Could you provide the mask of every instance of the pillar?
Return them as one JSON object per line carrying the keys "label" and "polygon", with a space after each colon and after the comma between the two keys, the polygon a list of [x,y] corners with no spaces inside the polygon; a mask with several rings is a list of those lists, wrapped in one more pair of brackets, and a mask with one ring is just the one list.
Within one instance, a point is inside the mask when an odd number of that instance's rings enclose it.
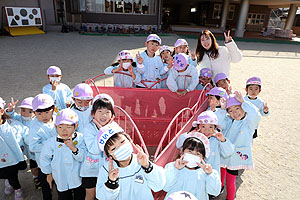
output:
{"label": "pillar", "polygon": [[287,21],[286,21],[284,29],[287,30],[291,30],[293,25],[296,14],[298,8],[295,4],[291,4],[290,7],[288,14]]}
{"label": "pillar", "polygon": [[228,12],[229,6],[229,0],[223,0],[222,14],[221,17],[220,29],[223,31],[226,29],[226,25]]}
{"label": "pillar", "polygon": [[240,7],[239,17],[238,20],[236,29],[235,33],[235,37],[243,37],[244,35],[245,28],[245,24],[247,19],[249,7],[249,0],[241,0]]}

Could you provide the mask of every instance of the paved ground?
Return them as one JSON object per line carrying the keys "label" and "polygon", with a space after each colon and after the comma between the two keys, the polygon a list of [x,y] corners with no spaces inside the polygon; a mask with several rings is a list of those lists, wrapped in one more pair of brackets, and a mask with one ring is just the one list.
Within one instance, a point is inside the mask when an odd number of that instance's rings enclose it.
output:
{"label": "paved ground", "polygon": [[[297,129],[300,125],[299,106],[300,92],[298,85],[300,74],[300,45],[295,45],[239,42],[238,45],[243,52],[244,58],[240,63],[233,64],[231,70],[231,81],[234,89],[244,91],[246,79],[252,76],[260,76],[263,81],[261,97],[267,101],[271,111],[271,116],[262,120],[259,131],[259,137],[254,142],[254,155],[257,170],[244,172],[238,181],[237,199],[247,200],[268,199],[298,199],[300,190],[298,186],[300,180],[299,143],[300,136]],[[26,97],[35,95],[41,92],[42,87],[47,84],[46,71],[49,65],[59,65],[63,72],[63,82],[73,87],[79,82],[103,72],[104,68],[113,62],[120,50],[125,49],[130,49],[134,51],[141,50],[144,46],[145,37],[140,37],[83,36],[76,33],[49,33],[44,35],[40,35],[16,37],[0,36],[0,87],[1,85],[0,95],[8,102],[11,96],[21,100]],[[41,194],[33,189],[33,185],[29,171],[20,172],[20,177],[26,200],[36,200],[41,199]],[[172,46],[176,40],[177,35],[162,37],[164,44]],[[13,199],[12,195],[7,197],[3,194],[4,182],[0,179],[0,199]],[[196,39],[189,39],[190,49],[196,49]],[[220,45],[224,41],[218,41]]]}

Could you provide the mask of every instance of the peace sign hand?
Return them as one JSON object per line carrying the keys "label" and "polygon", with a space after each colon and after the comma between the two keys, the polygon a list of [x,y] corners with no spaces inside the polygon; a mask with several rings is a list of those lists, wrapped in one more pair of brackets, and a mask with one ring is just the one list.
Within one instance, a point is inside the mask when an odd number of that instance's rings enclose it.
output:
{"label": "peace sign hand", "polygon": [[227,101],[224,97],[221,97],[220,102],[221,109],[225,110],[226,109]]}
{"label": "peace sign hand", "polygon": [[203,159],[202,157],[201,159],[201,163],[198,163],[197,161],[197,165],[202,168],[205,173],[209,175],[210,174],[212,173],[212,168],[210,164],[206,164],[204,160]]}
{"label": "peace sign hand", "polygon": [[149,162],[148,157],[144,152],[142,148],[141,146],[140,148],[140,146],[136,144],[136,146],[134,143],[134,145],[136,148],[138,152],[137,155],[137,160],[139,164],[145,168],[148,168],[149,166]]}
{"label": "peace sign hand", "polygon": [[226,140],[222,132],[216,132],[212,135],[215,137],[220,141],[223,142],[227,141]]}
{"label": "peace sign hand", "polygon": [[181,155],[181,157],[175,161],[174,165],[176,169],[180,170],[184,168],[188,162],[189,161],[185,161],[183,160],[184,156],[185,155]]}
{"label": "peace sign hand", "polygon": [[224,32],[225,42],[226,43],[230,42],[232,39],[232,37],[230,35],[230,29],[227,33],[226,35],[226,32]]}
{"label": "peace sign hand", "polygon": [[264,104],[264,110],[263,108],[264,113],[268,113],[269,108],[268,107],[266,101]]}
{"label": "peace sign hand", "polygon": [[140,52],[137,53],[139,54],[136,54],[137,61],[140,65],[143,64],[143,59],[140,55]]}
{"label": "peace sign hand", "polygon": [[244,99],[241,92],[239,91],[235,91],[234,93],[235,97],[238,102],[243,103],[244,101]]}
{"label": "peace sign hand", "polygon": [[12,112],[15,108],[16,104],[20,101],[18,100],[14,101],[13,97],[11,97],[11,101],[12,102],[8,103],[7,107],[8,105],[7,112]]}
{"label": "peace sign hand", "polygon": [[109,167],[108,178],[112,181],[116,181],[118,179],[119,175],[119,171],[118,167],[117,169],[114,169],[113,164],[113,160],[110,159],[109,162]]}

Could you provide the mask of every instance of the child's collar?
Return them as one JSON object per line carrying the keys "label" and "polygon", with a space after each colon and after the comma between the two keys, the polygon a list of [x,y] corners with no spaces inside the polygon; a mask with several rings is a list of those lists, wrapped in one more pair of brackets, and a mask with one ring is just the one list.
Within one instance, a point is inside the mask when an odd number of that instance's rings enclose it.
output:
{"label": "child's collar", "polygon": [[[57,135],[56,141],[62,143],[63,143],[67,140],[69,139],[63,139],[61,136]],[[74,141],[76,139],[77,135],[77,134],[75,131],[72,135],[72,141]]]}
{"label": "child's collar", "polygon": [[147,50],[145,50],[146,55],[151,58],[155,57],[155,52],[152,57],[149,56]]}
{"label": "child's collar", "polygon": [[257,99],[257,95],[254,99],[249,96],[247,97],[251,100],[256,100]]}

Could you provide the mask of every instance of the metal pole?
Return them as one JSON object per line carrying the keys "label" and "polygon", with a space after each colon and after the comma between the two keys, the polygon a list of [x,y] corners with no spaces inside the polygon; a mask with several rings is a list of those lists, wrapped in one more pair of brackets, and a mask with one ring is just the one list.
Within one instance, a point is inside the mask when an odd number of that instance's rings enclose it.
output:
{"label": "metal pole", "polygon": [[245,25],[247,18],[249,7],[249,0],[241,0],[240,9],[239,17],[235,33],[235,37],[242,37],[244,36],[245,26]]}
{"label": "metal pole", "polygon": [[295,4],[291,4],[290,7],[288,14],[287,21],[286,21],[284,29],[287,30],[291,30],[293,25],[296,14],[298,8]]}
{"label": "metal pole", "polygon": [[229,6],[229,0],[223,0],[222,14],[221,17],[220,29],[223,31],[226,29],[226,25],[228,12]]}

